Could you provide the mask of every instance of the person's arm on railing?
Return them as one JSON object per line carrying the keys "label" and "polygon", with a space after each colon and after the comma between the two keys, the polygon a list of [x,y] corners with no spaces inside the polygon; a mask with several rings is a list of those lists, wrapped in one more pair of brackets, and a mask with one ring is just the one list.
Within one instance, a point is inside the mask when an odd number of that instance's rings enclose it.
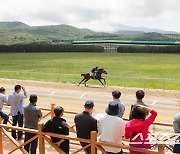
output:
{"label": "person's arm on railing", "polygon": [[66,140],[62,139],[61,140],[53,144],[56,144],[57,146],[61,146],[59,145],[65,141]]}
{"label": "person's arm on railing", "polygon": [[92,132],[93,131],[97,131],[98,132],[97,124],[97,119],[94,123]]}
{"label": "person's arm on railing", "polygon": [[69,135],[69,128],[66,122],[64,122],[62,123],[63,127],[63,135]]}
{"label": "person's arm on railing", "polygon": [[42,117],[43,116],[41,110],[39,108],[38,115],[40,121]]}
{"label": "person's arm on railing", "polygon": [[3,99],[4,104],[8,105],[9,107],[9,103],[8,100],[6,96],[4,96],[4,101]]}

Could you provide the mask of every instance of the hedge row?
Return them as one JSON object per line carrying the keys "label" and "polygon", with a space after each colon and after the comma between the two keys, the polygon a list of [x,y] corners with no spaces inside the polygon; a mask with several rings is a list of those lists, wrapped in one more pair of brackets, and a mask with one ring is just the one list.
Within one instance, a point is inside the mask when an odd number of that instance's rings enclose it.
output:
{"label": "hedge row", "polygon": [[[52,45],[46,44],[41,45],[37,44],[33,45],[28,44],[30,45],[0,45],[0,53],[13,53],[32,52],[104,52],[104,48],[100,46],[88,45],[74,45],[70,44],[64,45]],[[117,52],[122,53],[180,53],[180,46],[142,46],[126,45],[122,45],[117,48]]]}
{"label": "hedge row", "polygon": [[117,48],[117,52],[122,53],[180,53],[180,46],[136,46],[128,45],[130,46],[126,45],[128,46],[120,46]]}
{"label": "hedge row", "polygon": [[83,45],[73,45],[70,44],[66,45],[0,45],[0,53],[14,53],[31,52],[104,52],[104,48],[99,46]]}

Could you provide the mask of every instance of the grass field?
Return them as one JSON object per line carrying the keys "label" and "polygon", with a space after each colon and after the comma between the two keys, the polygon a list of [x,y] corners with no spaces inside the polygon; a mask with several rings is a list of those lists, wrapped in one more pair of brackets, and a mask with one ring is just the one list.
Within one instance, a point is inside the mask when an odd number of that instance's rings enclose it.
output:
{"label": "grass field", "polygon": [[[79,74],[83,73],[90,72],[93,67],[97,66],[105,68],[108,72],[107,79],[107,84],[120,86],[149,88],[168,89],[180,90],[180,54],[131,54],[109,53],[25,53],[21,54],[0,54],[0,78],[4,78],[30,80],[51,81],[55,82],[72,83],[78,83],[82,79]],[[100,84],[96,81],[90,81],[89,84]]]}

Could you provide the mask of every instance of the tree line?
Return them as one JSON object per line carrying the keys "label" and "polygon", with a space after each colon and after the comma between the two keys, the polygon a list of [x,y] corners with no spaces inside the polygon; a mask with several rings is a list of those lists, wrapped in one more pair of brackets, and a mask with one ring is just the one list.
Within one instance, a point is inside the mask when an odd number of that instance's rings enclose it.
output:
{"label": "tree line", "polygon": [[135,46],[131,45],[122,45],[124,46],[120,46],[117,48],[117,52],[122,53],[180,53],[180,46],[176,45],[175,47],[175,45],[171,46],[141,46],[135,45],[137,46],[133,45]]}
{"label": "tree line", "polygon": [[69,44],[65,45],[58,45],[42,44],[44,45],[36,44],[30,44],[24,45],[17,44],[13,45],[0,45],[0,53],[21,53],[42,52],[104,52],[104,48],[100,46],[84,45],[73,45]]}
{"label": "tree line", "polygon": [[[0,45],[0,53],[20,53],[45,52],[104,52],[104,48],[100,46],[92,45],[82,45],[64,44],[57,45],[47,44],[28,44],[24,45],[20,44],[17,44],[13,45]],[[117,48],[117,52],[122,53],[180,53],[180,46],[176,45],[172,46],[149,46],[127,45],[122,45]]]}

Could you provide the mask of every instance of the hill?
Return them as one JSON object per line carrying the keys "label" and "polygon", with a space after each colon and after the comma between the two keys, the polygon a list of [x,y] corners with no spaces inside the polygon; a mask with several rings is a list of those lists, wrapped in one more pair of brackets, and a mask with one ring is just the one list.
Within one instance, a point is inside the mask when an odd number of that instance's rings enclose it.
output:
{"label": "hill", "polygon": [[21,22],[0,22],[0,30],[10,30],[18,28],[22,28],[29,27],[29,26]]}
{"label": "hill", "polygon": [[180,33],[173,31],[168,31],[160,29],[155,29],[144,27],[135,27],[122,24],[119,24],[115,26],[114,34],[115,33],[119,33],[119,31],[135,32],[137,32],[150,33],[154,32],[156,33],[167,34],[180,34]]}
{"label": "hill", "polygon": [[172,36],[174,35],[167,35],[153,32],[151,33],[144,33],[135,37],[134,40],[149,41],[153,40],[160,41],[175,41],[176,39]]}
{"label": "hill", "polygon": [[132,31],[124,30],[120,30],[116,32],[115,33],[115,34],[124,35],[136,35],[146,33],[143,31]]}
{"label": "hill", "polygon": [[63,25],[47,26],[29,26],[23,23],[19,22],[6,22],[2,23],[1,21],[0,26],[0,43],[3,44],[8,44],[23,43],[42,42],[50,41],[54,39],[83,39],[84,36],[90,34],[94,32],[88,32],[84,30],[79,29],[75,27],[67,25]]}
{"label": "hill", "polygon": [[82,29],[72,26],[63,24],[61,25],[39,26],[30,26],[21,22],[0,22],[0,44],[4,44],[6,45],[13,44],[17,44],[38,43],[48,43],[49,41],[56,40],[92,40],[109,39],[130,40],[164,40],[168,41],[175,40],[180,40],[180,35],[178,34],[165,34],[153,33],[146,33],[142,31],[123,30],[112,33],[100,32],[95,32],[91,30],[86,28]]}

